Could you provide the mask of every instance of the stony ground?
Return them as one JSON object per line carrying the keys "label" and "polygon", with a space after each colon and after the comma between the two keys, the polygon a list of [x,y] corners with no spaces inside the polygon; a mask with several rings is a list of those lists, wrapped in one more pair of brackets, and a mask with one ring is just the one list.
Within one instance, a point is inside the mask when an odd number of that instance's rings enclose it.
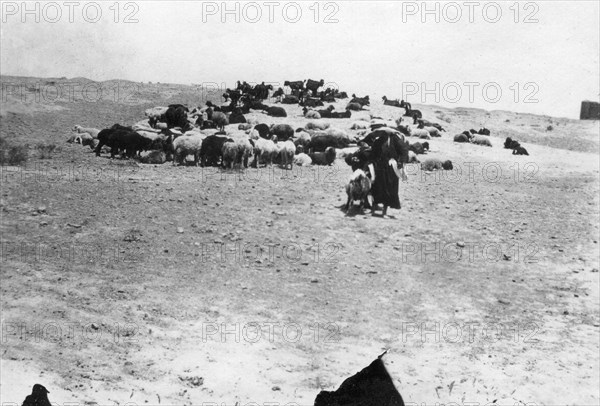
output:
{"label": "stony ground", "polygon": [[[391,219],[341,211],[350,170],[341,159],[331,167],[234,171],[194,167],[154,166],[96,156],[84,148],[64,143],[74,123],[98,127],[137,122],[147,107],[173,102],[200,103],[202,96],[193,88],[165,84],[142,87],[123,100],[27,102],[10,99],[1,105],[1,135],[15,143],[54,143],[61,148],[42,160],[34,148],[25,168],[2,166],[1,228],[2,248],[2,402],[21,403],[35,382],[47,386],[52,402],[172,404],[275,402],[311,405],[320,389],[331,390],[389,348],[385,361],[406,403],[474,403],[599,404],[598,183],[598,123],[504,112],[419,106],[427,119],[443,123],[449,132],[431,142],[430,156],[454,161],[453,172],[426,173],[411,165],[408,182],[401,184],[402,210],[390,210]],[[482,125],[492,130],[492,148],[452,143],[452,135]],[[396,119],[403,110],[385,106],[373,96],[371,111],[356,113],[352,119],[329,121],[348,131],[353,118],[370,114]],[[257,112],[250,114],[265,123],[286,122],[296,127],[306,124],[298,107],[288,105],[288,119],[274,119]],[[506,135],[521,140],[531,156],[514,156],[501,146]]]}

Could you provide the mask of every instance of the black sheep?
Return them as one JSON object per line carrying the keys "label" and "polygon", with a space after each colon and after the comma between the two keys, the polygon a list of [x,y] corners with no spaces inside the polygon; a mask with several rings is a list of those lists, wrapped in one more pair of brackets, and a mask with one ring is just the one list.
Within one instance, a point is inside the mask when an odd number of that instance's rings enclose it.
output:
{"label": "black sheep", "polygon": [[27,396],[23,402],[22,406],[52,406],[48,398],[47,394],[50,393],[45,387],[39,384],[35,384],[32,389],[32,394]]}

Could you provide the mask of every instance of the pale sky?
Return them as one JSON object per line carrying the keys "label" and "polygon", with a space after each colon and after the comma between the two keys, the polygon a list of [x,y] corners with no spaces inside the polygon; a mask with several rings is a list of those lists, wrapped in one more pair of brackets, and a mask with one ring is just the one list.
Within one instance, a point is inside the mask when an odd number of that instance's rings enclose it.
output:
{"label": "pale sky", "polygon": [[[285,80],[323,79],[360,96],[405,98],[414,103],[437,104],[448,107],[470,107],[505,110],[577,118],[582,99],[598,100],[600,92],[600,3],[596,1],[548,1],[526,2],[505,1],[409,2],[291,2],[285,1],[227,2],[232,14],[223,15],[223,2],[140,1],[119,3],[119,15],[116,23],[114,2],[98,2],[102,14],[97,17],[93,2],[81,1],[72,8],[72,22],[65,2],[47,3],[26,3],[33,13],[23,15],[22,2],[2,3],[0,46],[0,72],[6,75],[50,77],[85,77],[95,80],[121,79],[191,84],[214,82],[233,88],[236,80],[281,83]],[[124,23],[125,16],[133,12],[137,22]],[[323,21],[332,11],[337,22],[327,23]],[[302,13],[294,24],[296,4]],[[434,13],[422,15],[424,5]],[[84,21],[83,7],[90,22]],[[437,6],[440,22],[435,22]],[[524,23],[528,17],[538,22]],[[314,11],[319,8],[318,22]],[[532,103],[524,103],[528,95]],[[37,13],[41,22],[34,22]],[[497,98],[497,88],[503,93]]]}

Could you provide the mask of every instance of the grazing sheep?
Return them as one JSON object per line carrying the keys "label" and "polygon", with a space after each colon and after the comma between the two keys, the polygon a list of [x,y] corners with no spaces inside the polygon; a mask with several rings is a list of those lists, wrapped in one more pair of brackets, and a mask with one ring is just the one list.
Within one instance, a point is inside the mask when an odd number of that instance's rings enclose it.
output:
{"label": "grazing sheep", "polygon": [[248,123],[241,123],[243,124],[239,124],[238,127],[239,130],[248,130],[252,128],[252,124]]}
{"label": "grazing sheep", "polygon": [[172,143],[173,159],[173,165],[180,164],[184,164],[185,158],[189,155],[194,155],[194,164],[197,166],[199,162],[199,158],[203,140],[203,136],[199,134],[194,134],[192,135],[183,135],[178,137],[174,139]]}
{"label": "grazing sheep", "polygon": [[220,131],[224,131],[225,126],[229,124],[229,121],[225,113],[221,112],[213,112],[212,115],[212,120]]}
{"label": "grazing sheep", "polygon": [[354,102],[347,103],[346,110],[358,111],[362,110],[362,105],[358,103]]}
{"label": "grazing sheep", "polygon": [[262,111],[266,111],[266,114],[273,117],[287,117],[287,114],[285,109],[281,107],[276,106],[272,106],[267,109],[266,109]]}
{"label": "grazing sheep", "polygon": [[290,169],[293,169],[294,156],[296,152],[296,147],[292,141],[288,140],[277,144],[278,148],[278,161],[282,164],[284,169],[287,169],[288,164],[290,165]]}
{"label": "grazing sheep", "polygon": [[469,143],[470,141],[469,137],[463,133],[462,133],[454,136],[454,142],[461,143]]}
{"label": "grazing sheep", "polygon": [[282,141],[286,141],[294,136],[294,130],[290,125],[286,124],[275,124],[270,127],[270,132],[271,136],[276,135],[278,140]]}
{"label": "grazing sheep", "polygon": [[370,192],[371,188],[371,181],[363,170],[357,169],[352,175],[349,182],[346,186],[346,191],[348,198],[346,205],[346,211],[349,211],[353,203],[353,201],[358,200],[360,201],[359,210],[362,212],[367,201],[367,197]]}
{"label": "grazing sheep", "polygon": [[332,147],[327,147],[324,152],[316,152],[308,154],[314,164],[317,165],[329,166],[335,161],[336,155],[335,149]]}
{"label": "grazing sheep", "polygon": [[354,121],[349,129],[354,130],[367,129],[369,125],[370,124],[364,121]]}
{"label": "grazing sheep", "polygon": [[513,151],[513,155],[529,155],[527,150],[519,145]]}
{"label": "grazing sheep", "polygon": [[452,162],[450,160],[442,161],[436,158],[429,158],[421,163],[421,170],[425,171],[444,170],[452,170],[453,168]]}
{"label": "grazing sheep", "polygon": [[488,138],[480,136],[474,136],[472,140],[470,141],[474,144],[483,146],[492,147],[491,141]]}
{"label": "grazing sheep", "polygon": [[309,119],[320,119],[321,117],[321,116],[318,111],[313,110],[309,110],[305,107],[303,110],[304,117],[308,118]]}
{"label": "grazing sheep", "polygon": [[257,168],[262,162],[266,165],[272,165],[273,162],[278,152],[278,149],[275,143],[271,140],[264,139],[260,137],[254,141],[254,158],[251,166]]}
{"label": "grazing sheep", "polygon": [[93,138],[97,138],[98,134],[100,130],[95,128],[89,127],[83,127],[79,125],[75,125],[72,130],[73,131],[79,133],[86,133],[90,134]]}
{"label": "grazing sheep", "polygon": [[298,166],[308,166],[312,165],[312,160],[307,154],[303,153],[300,153],[294,157],[294,164]]}
{"label": "grazing sheep", "polygon": [[161,150],[156,150],[152,151],[146,152],[140,154],[140,162],[146,164],[164,164],[167,160],[167,156],[165,152]]}
{"label": "grazing sheep", "polygon": [[329,123],[319,122],[307,122],[305,126],[305,129],[310,130],[325,130],[329,128],[330,126],[330,124]]}

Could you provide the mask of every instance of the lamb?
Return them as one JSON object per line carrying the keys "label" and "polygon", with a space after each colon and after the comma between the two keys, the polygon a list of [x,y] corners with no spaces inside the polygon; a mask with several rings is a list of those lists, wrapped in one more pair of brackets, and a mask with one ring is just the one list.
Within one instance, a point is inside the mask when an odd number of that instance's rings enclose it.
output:
{"label": "lamb", "polygon": [[83,146],[90,146],[94,144],[94,139],[96,139],[92,134],[85,132],[81,133],[79,133],[79,137],[78,139],[79,143]]}
{"label": "lamb", "polygon": [[332,147],[325,148],[325,152],[318,152],[307,154],[311,159],[313,164],[317,165],[321,165],[328,166],[332,164],[335,161],[336,155],[335,149]]}
{"label": "lamb", "polygon": [[183,135],[178,137],[174,139],[172,143],[173,159],[173,165],[179,164],[183,164],[185,159],[189,155],[194,155],[194,164],[197,166],[199,162],[199,158],[203,140],[203,136],[199,134],[194,134],[192,135]]}
{"label": "lamb", "polygon": [[513,155],[529,155],[527,150],[519,145],[513,151]]}
{"label": "lamb", "polygon": [[90,127],[83,127],[79,125],[75,125],[72,130],[73,131],[79,133],[86,133],[90,134],[93,138],[97,138],[98,134],[100,131],[99,129]]}
{"label": "lamb", "polygon": [[168,107],[157,106],[157,107],[146,109],[145,112],[146,118],[147,116],[151,124],[153,122],[155,123],[163,117],[166,113],[168,109]]}
{"label": "lamb", "polygon": [[254,158],[251,166],[256,168],[259,165],[264,162],[266,166],[267,165],[272,165],[273,161],[276,156],[278,151],[277,147],[273,141],[258,137],[259,138],[254,141]]}
{"label": "lamb", "polygon": [[329,123],[319,122],[309,122],[305,125],[305,129],[310,130],[325,130],[329,128],[330,126],[330,124]]}
{"label": "lamb", "polygon": [[238,152],[238,147],[235,141],[228,141],[223,144],[221,152],[222,154],[222,167],[227,169],[228,168],[232,169],[236,161]]}
{"label": "lamb", "polygon": [[474,144],[483,146],[492,147],[491,140],[490,142],[489,138],[480,136],[474,136],[472,140],[470,141]]}
{"label": "lamb", "polygon": [[300,153],[294,157],[294,163],[298,166],[308,166],[312,165],[312,160],[307,154],[303,153]]}
{"label": "lamb", "polygon": [[353,201],[359,200],[360,202],[359,210],[362,212],[367,201],[367,197],[370,192],[371,188],[371,181],[363,170],[357,168],[354,172],[349,182],[346,186],[346,191],[348,198],[346,205],[346,211],[349,211],[352,205]]}
{"label": "lamb", "polygon": [[321,116],[318,111],[312,110],[308,110],[306,107],[303,109],[304,117],[311,119],[320,119],[321,117]]}
{"label": "lamb", "polygon": [[429,158],[421,163],[421,170],[426,171],[431,171],[444,169],[445,170],[452,170],[453,168],[452,162],[449,159],[443,162],[436,158]]}
{"label": "lamb", "polygon": [[225,126],[229,124],[229,122],[227,116],[222,112],[213,112],[212,116],[212,120],[220,131],[224,131]]}
{"label": "lamb", "polygon": [[248,123],[242,123],[238,125],[238,129],[241,130],[248,130],[252,128],[252,124]]}
{"label": "lamb", "polygon": [[293,169],[293,165],[294,157],[296,151],[296,147],[292,141],[288,140],[278,144],[278,150],[279,160],[282,165],[284,169],[287,169],[288,164],[290,165],[290,169]]}
{"label": "lamb", "polygon": [[470,141],[469,137],[467,136],[463,133],[462,133],[454,136],[454,142],[461,143],[469,143]]}

